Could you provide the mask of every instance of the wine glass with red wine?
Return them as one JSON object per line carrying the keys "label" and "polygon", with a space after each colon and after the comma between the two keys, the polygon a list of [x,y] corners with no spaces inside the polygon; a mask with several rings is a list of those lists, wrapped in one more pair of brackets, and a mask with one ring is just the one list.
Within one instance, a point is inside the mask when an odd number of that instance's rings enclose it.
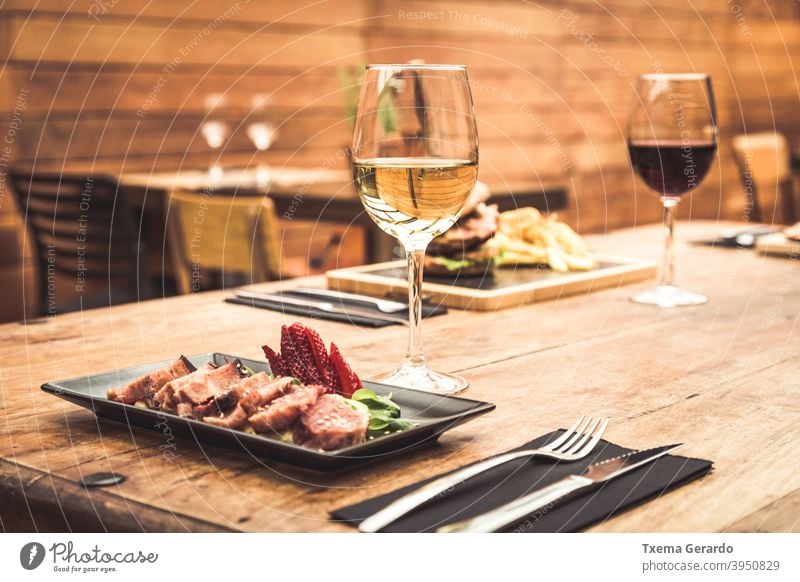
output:
{"label": "wine glass with red wine", "polygon": [[704,74],[644,74],[638,80],[635,103],[628,130],[628,148],[632,166],[648,186],[658,194],[664,207],[665,249],[658,287],[633,296],[632,300],[637,303],[659,306],[663,308],[704,304],[709,300],[704,296],[684,290],[676,286],[673,247],[676,212],[681,197],[696,188],[705,177],[711,166],[717,146],[716,113],[710,76]]}

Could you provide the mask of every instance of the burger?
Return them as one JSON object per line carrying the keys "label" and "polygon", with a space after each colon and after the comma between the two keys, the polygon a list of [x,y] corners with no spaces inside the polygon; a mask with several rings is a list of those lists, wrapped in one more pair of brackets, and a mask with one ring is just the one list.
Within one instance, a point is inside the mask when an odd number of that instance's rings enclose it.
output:
{"label": "burger", "polygon": [[433,239],[428,248],[425,259],[425,273],[432,276],[450,278],[492,275],[496,250],[488,243],[498,230],[498,219],[499,213],[497,205],[487,205],[486,201],[489,197],[489,190],[485,184],[478,182],[467,202],[464,212],[455,224],[443,234]]}

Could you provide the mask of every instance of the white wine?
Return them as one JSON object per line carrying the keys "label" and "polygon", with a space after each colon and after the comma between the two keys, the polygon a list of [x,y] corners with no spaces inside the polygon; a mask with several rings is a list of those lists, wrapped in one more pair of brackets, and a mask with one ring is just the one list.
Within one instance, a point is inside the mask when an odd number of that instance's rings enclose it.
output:
{"label": "white wine", "polygon": [[425,158],[374,158],[354,162],[354,178],[363,206],[374,222],[384,231],[404,243],[418,241],[425,244],[452,226],[458,218],[475,184],[478,168],[477,163],[468,160]]}

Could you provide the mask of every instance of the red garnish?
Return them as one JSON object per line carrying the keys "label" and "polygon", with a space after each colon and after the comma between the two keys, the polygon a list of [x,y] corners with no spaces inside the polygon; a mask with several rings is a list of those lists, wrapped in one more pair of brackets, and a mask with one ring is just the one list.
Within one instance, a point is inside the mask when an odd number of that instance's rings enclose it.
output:
{"label": "red garnish", "polygon": [[310,347],[317,368],[320,372],[323,384],[330,387],[335,390],[337,389],[335,375],[331,366],[330,359],[323,340],[317,332],[313,329],[305,327],[304,331]]}
{"label": "red garnish", "polygon": [[324,342],[316,331],[299,323],[295,323],[290,326],[282,326],[280,347],[282,352],[277,353],[268,346],[262,346],[274,375],[295,377],[305,384],[309,385],[318,384],[327,387],[330,391],[339,393],[348,398],[363,385],[344,358],[336,345],[331,342],[330,353],[325,348]]}
{"label": "red garnish", "polygon": [[270,365],[271,373],[275,376],[286,376],[287,371],[280,355],[273,350],[268,345],[264,345],[262,348]]}
{"label": "red garnish", "polygon": [[323,383],[324,379],[317,366],[310,342],[307,337],[306,333],[306,329],[301,323],[296,323],[289,327],[289,332],[292,336],[294,346],[297,351],[303,374],[301,380],[306,384],[317,385]]}
{"label": "red garnish", "polygon": [[294,338],[288,326],[283,325],[281,335],[281,356],[286,368],[288,374],[298,379],[302,382],[306,383],[304,369],[299,352],[295,344]]}
{"label": "red garnish", "polygon": [[338,380],[338,376],[335,365],[333,359],[329,358],[326,373],[327,376],[330,380],[330,385],[333,391],[337,393],[342,393],[341,385]]}
{"label": "red garnish", "polygon": [[331,343],[330,352],[330,358],[334,365],[338,379],[340,393],[347,398],[350,398],[354,392],[362,387],[361,381],[345,360],[338,348],[335,344]]}

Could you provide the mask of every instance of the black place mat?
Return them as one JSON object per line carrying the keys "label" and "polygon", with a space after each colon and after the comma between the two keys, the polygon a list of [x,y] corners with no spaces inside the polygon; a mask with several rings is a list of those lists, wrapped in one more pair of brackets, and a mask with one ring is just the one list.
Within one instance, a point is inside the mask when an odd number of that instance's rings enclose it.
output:
{"label": "black place mat", "polygon": [[[289,314],[335,321],[376,328],[400,324],[350,313],[345,314],[335,313],[285,304],[280,302],[263,299],[253,299],[233,296],[225,298],[225,302],[272,310]],[[447,307],[440,305],[423,305],[422,310],[423,318],[431,317],[447,313]],[[377,316],[382,313],[377,309],[361,303],[352,305],[362,311],[374,311]],[[408,319],[408,311],[401,311],[390,315]],[[332,301],[338,308],[340,301]],[[342,302],[342,308],[347,309],[347,305]]]}
{"label": "black place mat", "polygon": [[[632,450],[602,440],[593,454],[582,460],[571,463],[559,463],[544,459],[519,459],[492,469],[456,487],[452,490],[386,527],[383,532],[430,532],[443,525],[476,516],[574,473],[578,473],[592,463],[624,454]],[[673,489],[705,475],[712,470],[712,462],[704,460],[668,455],[607,483],[601,487],[570,496],[510,527],[506,531],[529,532],[576,532],[626,511]],[[404,494],[442,476],[438,476],[360,503],[335,510],[331,514],[333,519],[347,522],[354,526]],[[541,446],[557,437],[562,431],[555,431],[523,445],[520,449]]]}

